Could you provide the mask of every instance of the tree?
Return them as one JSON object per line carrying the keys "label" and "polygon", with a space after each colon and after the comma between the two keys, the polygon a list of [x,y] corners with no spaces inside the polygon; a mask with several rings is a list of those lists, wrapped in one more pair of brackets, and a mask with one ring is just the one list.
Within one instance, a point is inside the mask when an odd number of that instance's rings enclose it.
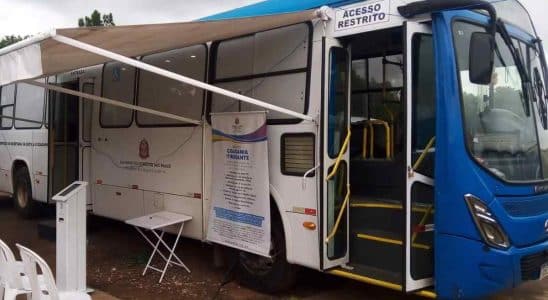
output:
{"label": "tree", "polygon": [[86,16],[78,19],[78,26],[81,27],[94,27],[111,26],[115,26],[112,13],[105,14],[101,14],[98,10],[94,10],[90,16]]}
{"label": "tree", "polygon": [[26,36],[22,37],[20,35],[14,36],[16,35],[5,35],[0,41],[0,48],[3,48],[16,43],[20,41],[29,37],[30,36]]}

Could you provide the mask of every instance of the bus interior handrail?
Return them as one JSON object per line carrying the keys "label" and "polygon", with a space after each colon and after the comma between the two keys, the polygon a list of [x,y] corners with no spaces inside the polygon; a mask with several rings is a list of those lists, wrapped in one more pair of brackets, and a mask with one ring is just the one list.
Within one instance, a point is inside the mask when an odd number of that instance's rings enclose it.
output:
{"label": "bus interior handrail", "polygon": [[416,172],[426,157],[426,156],[429,152],[430,149],[434,146],[436,137],[435,136],[431,138],[423,151],[417,160],[413,165],[412,168],[413,172]]}
{"label": "bus interior handrail", "polygon": [[337,172],[343,157],[347,150],[351,135],[351,130],[349,127],[347,130],[347,135],[342,146],[340,151],[336,159],[335,164],[332,170],[328,175],[326,178],[326,181],[329,181]]}
{"label": "bus interior handrail", "polygon": [[347,183],[347,190],[346,195],[341,208],[338,215],[335,223],[330,233],[329,234],[325,239],[325,243],[329,243],[329,242],[335,235],[337,233],[340,222],[348,204],[350,197],[350,185],[351,184]]}

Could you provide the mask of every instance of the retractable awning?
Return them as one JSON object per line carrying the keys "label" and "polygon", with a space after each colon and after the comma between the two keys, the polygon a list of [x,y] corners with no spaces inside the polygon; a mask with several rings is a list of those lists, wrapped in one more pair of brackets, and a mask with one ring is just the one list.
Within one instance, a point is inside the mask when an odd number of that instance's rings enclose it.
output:
{"label": "retractable awning", "polygon": [[[0,85],[21,81],[53,90],[60,88],[47,84],[40,84],[30,79],[61,73],[110,61],[118,61],[149,72],[238,100],[256,105],[265,109],[280,112],[304,120],[313,121],[312,117],[218,87],[139,61],[133,57],[175,49],[211,41],[221,40],[299,23],[319,18],[327,20],[326,8],[298,12],[265,16],[211,21],[108,27],[59,29],[41,36],[37,36],[0,50]],[[88,96],[83,98],[90,100],[106,102],[110,101],[112,105],[127,107],[117,100]],[[148,113],[163,115],[164,117],[177,118],[196,124],[201,122],[148,109]],[[77,92],[66,89],[60,92],[77,95]],[[138,109],[132,105],[131,109]]]}
{"label": "retractable awning", "polygon": [[132,57],[179,48],[191,45],[220,40],[307,21],[319,17],[314,9],[301,12],[226,20],[160,24],[83,28],[58,29],[50,33],[29,39],[0,50],[0,85],[22,80],[60,73],[106,62],[112,60],[90,52],[70,46],[55,39],[58,36],[67,37],[109,51],[128,57]]}

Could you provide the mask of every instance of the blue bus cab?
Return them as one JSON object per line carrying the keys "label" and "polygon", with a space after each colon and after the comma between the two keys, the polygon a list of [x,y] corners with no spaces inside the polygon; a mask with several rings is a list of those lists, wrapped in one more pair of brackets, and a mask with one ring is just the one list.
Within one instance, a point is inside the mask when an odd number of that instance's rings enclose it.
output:
{"label": "blue bus cab", "polygon": [[[436,100],[437,108],[435,190],[436,215],[435,256],[436,291],[440,298],[480,298],[509,287],[514,287],[526,281],[542,279],[548,275],[548,198],[546,180],[548,176],[548,133],[546,119],[546,68],[542,46],[526,11],[517,1],[504,1],[492,4],[499,19],[494,26],[490,16],[472,10],[441,11],[433,14],[433,32],[436,57]],[[471,62],[475,54],[470,46],[476,32],[487,32],[495,26],[493,68],[488,84],[478,84],[471,81]]]}

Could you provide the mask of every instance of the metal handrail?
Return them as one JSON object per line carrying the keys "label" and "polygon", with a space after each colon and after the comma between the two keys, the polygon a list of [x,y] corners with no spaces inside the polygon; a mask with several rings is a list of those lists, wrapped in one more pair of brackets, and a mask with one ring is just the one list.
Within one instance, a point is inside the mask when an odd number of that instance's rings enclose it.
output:
{"label": "metal handrail", "polygon": [[[374,158],[374,141],[375,137],[374,130],[374,125],[380,125],[384,126],[385,130],[385,136],[386,158],[388,159],[392,158],[392,136],[391,131],[392,133],[391,127],[388,122],[381,120],[367,120],[366,122],[370,130],[370,158]],[[362,155],[367,151],[362,151]],[[365,131],[365,125],[364,128]]]}
{"label": "metal handrail", "polygon": [[415,172],[422,163],[430,149],[432,148],[435,142],[435,136],[430,139],[430,140],[423,151],[423,152],[419,157],[415,163],[412,168],[414,172]]}
{"label": "metal handrail", "polygon": [[348,202],[350,198],[350,184],[347,184],[347,192],[341,208],[335,223],[329,235],[325,238],[325,243],[329,243],[329,242],[335,235],[337,231],[340,224],[341,219],[346,209]]}
{"label": "metal handrail", "polygon": [[[381,120],[366,120],[363,129],[362,152],[362,158],[366,160],[368,152],[367,145],[367,140],[369,136],[370,141],[370,158],[374,158],[374,129],[373,125],[380,125],[384,126],[385,130],[386,138],[386,158],[391,159],[394,152],[394,133],[393,126],[388,122]],[[368,127],[371,132],[370,135],[368,133]]]}
{"label": "metal handrail", "polygon": [[349,127],[347,130],[347,135],[344,142],[342,147],[336,159],[335,164],[331,172],[327,175],[326,180],[327,181],[331,179],[336,173],[338,170],[340,163],[341,162],[344,155],[345,154],[349,144],[351,135],[351,130]]}

